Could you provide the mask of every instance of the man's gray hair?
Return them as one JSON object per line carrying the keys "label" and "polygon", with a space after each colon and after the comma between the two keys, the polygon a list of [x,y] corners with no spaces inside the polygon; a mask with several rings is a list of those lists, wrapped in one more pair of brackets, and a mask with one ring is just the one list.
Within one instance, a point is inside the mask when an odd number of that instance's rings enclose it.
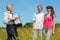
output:
{"label": "man's gray hair", "polygon": [[11,5],[12,7],[12,4],[7,4],[6,7],[8,11],[8,6]]}

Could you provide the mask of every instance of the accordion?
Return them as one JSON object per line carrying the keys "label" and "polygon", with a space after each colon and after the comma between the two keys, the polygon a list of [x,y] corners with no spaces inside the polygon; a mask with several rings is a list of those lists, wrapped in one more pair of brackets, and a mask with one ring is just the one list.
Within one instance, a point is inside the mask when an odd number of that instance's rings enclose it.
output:
{"label": "accordion", "polygon": [[16,26],[22,26],[21,19],[20,20],[20,15],[18,13],[14,13],[16,14],[13,14],[13,17],[17,18],[14,22]]}

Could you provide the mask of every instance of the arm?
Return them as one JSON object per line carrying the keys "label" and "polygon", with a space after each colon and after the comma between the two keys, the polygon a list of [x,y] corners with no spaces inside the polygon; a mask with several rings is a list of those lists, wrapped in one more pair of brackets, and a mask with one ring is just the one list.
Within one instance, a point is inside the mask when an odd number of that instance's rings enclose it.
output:
{"label": "arm", "polygon": [[15,20],[17,18],[8,18],[8,14],[5,13],[4,16],[4,23],[7,24],[12,20]]}
{"label": "arm", "polygon": [[34,28],[34,24],[36,19],[35,15],[36,17],[36,14],[34,14],[33,19],[33,26]]}
{"label": "arm", "polygon": [[[33,27],[34,27],[34,25],[36,18],[34,14],[33,18],[33,22],[32,27]],[[32,33],[33,32],[33,28],[32,29]]]}
{"label": "arm", "polygon": [[4,23],[7,24],[11,21],[8,19],[8,14],[5,13],[4,16]]}
{"label": "arm", "polygon": [[53,25],[53,29],[52,30],[54,35],[55,27],[55,20],[56,22],[55,18],[56,18],[54,14]]}
{"label": "arm", "polygon": [[7,19],[11,21],[12,20],[13,21],[17,19],[13,17],[11,18]]}
{"label": "arm", "polygon": [[35,23],[33,20],[32,27],[32,33],[33,31],[34,23]]}

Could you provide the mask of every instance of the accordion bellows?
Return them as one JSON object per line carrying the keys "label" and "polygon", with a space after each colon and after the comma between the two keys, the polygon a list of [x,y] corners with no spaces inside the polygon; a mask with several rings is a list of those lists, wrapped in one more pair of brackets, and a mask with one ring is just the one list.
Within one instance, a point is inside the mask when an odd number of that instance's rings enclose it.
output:
{"label": "accordion bellows", "polygon": [[17,18],[14,22],[16,23],[14,24],[18,24],[21,23],[20,16],[18,13],[16,13],[12,15],[14,16],[13,17]]}

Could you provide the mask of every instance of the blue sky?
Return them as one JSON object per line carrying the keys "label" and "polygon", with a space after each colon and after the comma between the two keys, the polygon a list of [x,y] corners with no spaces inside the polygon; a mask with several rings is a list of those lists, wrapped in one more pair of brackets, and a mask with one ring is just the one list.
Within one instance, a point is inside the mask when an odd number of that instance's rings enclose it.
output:
{"label": "blue sky", "polygon": [[46,7],[50,5],[54,7],[55,12],[56,16],[56,22],[59,23],[60,23],[60,17],[59,19],[60,15],[60,7],[59,3],[60,5],[60,0],[0,0],[0,25],[1,27],[5,26],[3,23],[3,15],[6,10],[6,5],[10,3],[13,4],[13,13],[19,13],[21,18],[22,23],[24,24],[28,22],[32,22],[32,20],[33,14],[39,12],[37,10],[37,6],[41,4],[42,6],[43,4],[43,11],[45,15],[47,13],[46,8]]}

